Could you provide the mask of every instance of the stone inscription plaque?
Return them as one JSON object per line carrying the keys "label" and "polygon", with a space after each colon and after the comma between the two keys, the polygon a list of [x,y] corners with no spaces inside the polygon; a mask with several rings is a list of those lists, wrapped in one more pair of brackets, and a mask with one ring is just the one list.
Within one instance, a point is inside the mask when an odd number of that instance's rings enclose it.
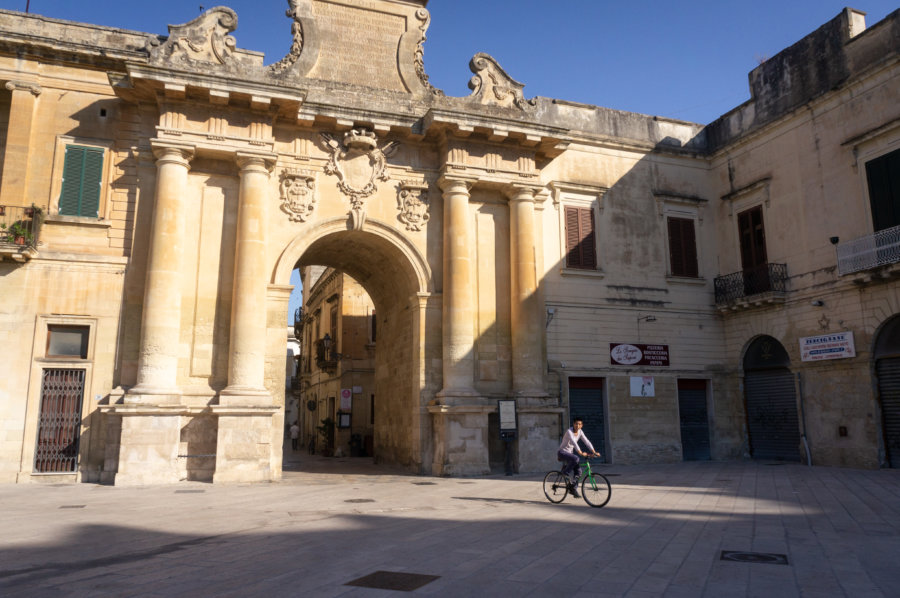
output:
{"label": "stone inscription plaque", "polygon": [[398,49],[400,38],[406,31],[406,19],[401,16],[363,8],[352,7],[320,0],[314,3],[314,11],[321,38],[321,48],[318,61],[310,76],[315,78],[348,83],[389,90],[406,91],[398,69]]}

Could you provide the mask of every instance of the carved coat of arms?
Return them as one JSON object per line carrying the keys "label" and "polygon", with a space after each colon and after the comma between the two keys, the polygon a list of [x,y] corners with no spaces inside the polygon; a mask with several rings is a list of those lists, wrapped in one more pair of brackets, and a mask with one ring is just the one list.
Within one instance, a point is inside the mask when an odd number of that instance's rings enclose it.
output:
{"label": "carved coat of arms", "polygon": [[376,181],[387,181],[390,177],[386,170],[386,159],[395,153],[399,146],[399,142],[389,142],[379,148],[374,132],[364,128],[355,128],[346,133],[340,141],[333,134],[323,133],[319,134],[330,156],[324,170],[327,174],[337,176],[339,189],[350,198],[352,223],[355,230],[360,230],[365,222],[364,200],[377,191]]}
{"label": "carved coat of arms", "polygon": [[313,212],[316,203],[315,186],[315,178],[313,174],[305,171],[289,169],[282,172],[280,185],[281,209],[288,214],[290,220],[296,222],[305,222]]}
{"label": "carved coat of arms", "polygon": [[423,183],[404,182],[399,187],[398,200],[399,220],[404,223],[408,231],[420,231],[430,218],[427,200],[428,186]]}

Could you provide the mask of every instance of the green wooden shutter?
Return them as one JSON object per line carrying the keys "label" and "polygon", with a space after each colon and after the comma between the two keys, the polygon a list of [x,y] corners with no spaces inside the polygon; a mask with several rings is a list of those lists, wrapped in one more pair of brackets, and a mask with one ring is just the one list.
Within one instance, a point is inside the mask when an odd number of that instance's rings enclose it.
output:
{"label": "green wooden shutter", "polygon": [[97,218],[99,214],[99,206],[102,178],[103,159],[104,149],[72,145],[67,145],[63,170],[62,187],[59,202],[59,214],[64,215],[80,216]]}

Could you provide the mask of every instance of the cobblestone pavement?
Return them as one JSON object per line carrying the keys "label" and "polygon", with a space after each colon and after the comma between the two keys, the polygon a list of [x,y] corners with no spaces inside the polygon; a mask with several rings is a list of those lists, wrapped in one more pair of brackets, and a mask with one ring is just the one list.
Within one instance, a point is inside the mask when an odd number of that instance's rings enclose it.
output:
{"label": "cobblestone pavement", "polygon": [[[325,459],[302,455],[286,461],[284,479],[278,483],[221,485],[188,482],[177,485],[129,488],[92,485],[0,485],[0,596],[51,596],[258,596],[369,597],[418,595],[445,596],[592,596],[667,597],[900,596],[900,470],[866,471],[744,461],[641,466],[600,466],[613,483],[612,500],[599,510],[571,497],[558,506],[543,498],[540,475],[439,478],[411,476],[364,459]],[[378,571],[436,576],[411,592],[346,585]],[[784,554],[788,564],[722,561],[723,550]]]}

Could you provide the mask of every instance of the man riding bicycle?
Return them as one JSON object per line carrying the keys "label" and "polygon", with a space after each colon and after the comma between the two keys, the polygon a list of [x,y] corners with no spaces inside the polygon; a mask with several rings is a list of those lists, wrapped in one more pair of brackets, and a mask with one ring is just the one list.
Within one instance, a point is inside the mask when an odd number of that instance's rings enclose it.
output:
{"label": "man riding bicycle", "polygon": [[[563,440],[558,450],[558,459],[564,463],[563,470],[563,474],[567,475],[570,471],[574,471],[574,476],[571,482],[568,482],[568,491],[577,498],[580,496],[577,491],[575,485],[581,474],[581,468],[578,457],[575,453],[583,457],[599,457],[600,455],[594,448],[586,436],[582,431],[583,421],[580,417],[574,417],[572,427],[567,430],[563,436]],[[578,440],[582,440],[590,451],[590,454],[581,451],[578,446]]]}

